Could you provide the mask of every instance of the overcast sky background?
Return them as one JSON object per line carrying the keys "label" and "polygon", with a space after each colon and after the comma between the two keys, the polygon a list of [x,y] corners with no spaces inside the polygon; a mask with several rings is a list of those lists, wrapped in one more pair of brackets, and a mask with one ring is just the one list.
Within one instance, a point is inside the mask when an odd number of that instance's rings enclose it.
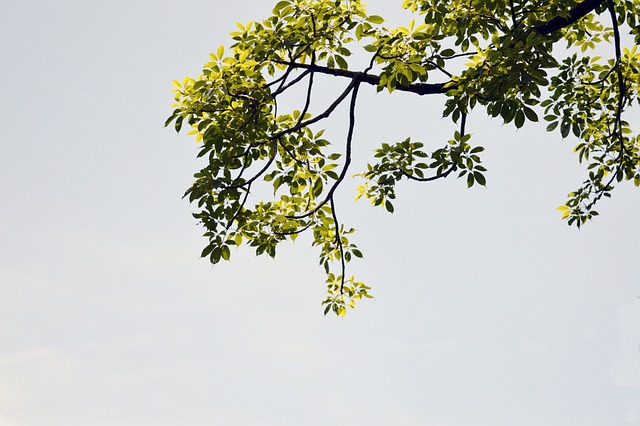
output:
{"label": "overcast sky background", "polygon": [[[172,109],[171,80],[198,74],[209,53],[228,40],[235,23],[265,18],[274,1],[41,1],[3,3],[0,30],[3,64],[0,68],[0,118],[2,125],[0,169],[0,426],[357,425],[496,426],[640,426],[640,286],[638,258],[640,191],[625,183],[599,207],[602,216],[579,231],[566,226],[555,209],[581,183],[583,170],[572,153],[573,141],[565,141],[535,125],[519,130],[486,119],[481,111],[471,116],[468,129],[486,149],[488,187],[467,190],[464,180],[401,185],[394,215],[352,201],[358,181],[351,181],[340,191],[342,221],[358,229],[355,239],[366,258],[351,265],[351,272],[372,285],[376,300],[362,303],[344,319],[321,315],[325,276],[317,264],[317,252],[303,240],[282,247],[276,260],[257,258],[249,247],[234,252],[232,262],[212,267],[198,256],[205,243],[182,195],[198,166],[194,141],[161,126]],[[355,141],[357,155],[368,155],[376,145],[412,136],[438,148],[454,130],[440,115],[441,98],[376,95],[374,89],[362,87]],[[396,14],[400,1],[369,0],[371,10],[382,15]],[[331,134],[340,142],[341,110]],[[354,173],[366,162],[358,159]]]}

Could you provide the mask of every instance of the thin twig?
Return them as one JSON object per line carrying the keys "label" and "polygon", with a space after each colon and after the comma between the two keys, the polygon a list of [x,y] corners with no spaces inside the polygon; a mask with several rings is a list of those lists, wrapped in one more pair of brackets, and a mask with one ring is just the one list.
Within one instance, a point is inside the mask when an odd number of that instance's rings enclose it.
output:
{"label": "thin twig", "polygon": [[260,169],[261,170],[248,180],[244,182],[238,184],[232,185],[225,187],[225,189],[235,189],[247,187],[249,185],[250,185],[262,175],[271,165],[275,159],[277,155],[277,147],[274,143],[273,151],[271,156],[267,163]]}
{"label": "thin twig", "polygon": [[[400,168],[400,172],[406,177],[411,180],[421,182],[426,182],[433,181],[438,179],[445,178],[450,174],[457,169],[457,163],[453,162],[449,168],[444,172],[430,177],[424,178],[420,178],[416,177],[408,172],[402,168]],[[461,138],[465,136],[466,126],[466,121],[467,113],[462,113],[461,120],[460,130]]]}
{"label": "thin twig", "polygon": [[343,294],[344,292],[344,288],[346,269],[344,250],[339,229],[340,227],[335,210],[335,205],[334,200],[332,195],[329,199],[333,219],[336,230],[335,235],[335,240],[340,252],[341,270],[341,276],[340,293]]}
{"label": "thin twig", "polygon": [[230,221],[226,224],[225,234],[230,228],[233,224],[233,222],[237,220],[238,217],[244,208],[250,193],[251,184],[249,183],[245,191],[244,197],[239,207]]}

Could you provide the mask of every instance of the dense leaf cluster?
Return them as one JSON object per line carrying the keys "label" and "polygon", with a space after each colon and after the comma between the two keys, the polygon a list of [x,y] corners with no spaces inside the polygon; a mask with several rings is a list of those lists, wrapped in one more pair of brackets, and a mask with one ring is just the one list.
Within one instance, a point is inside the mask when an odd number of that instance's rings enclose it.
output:
{"label": "dense leaf cluster", "polygon": [[[430,148],[404,135],[399,142],[383,143],[374,153],[375,162],[359,175],[366,180],[357,193],[392,212],[396,186],[401,180],[432,181],[452,175],[465,178],[468,187],[486,184],[485,169],[481,164],[482,146],[471,146],[465,117],[479,108],[519,128],[544,116],[549,131],[559,131],[561,136],[579,139],[575,148],[579,161],[586,163],[587,178],[560,209],[570,224],[581,225],[597,214],[593,207],[602,196],[608,197],[616,183],[629,179],[640,185],[640,137],[634,133],[623,114],[638,101],[640,55],[635,47],[624,48],[624,40],[640,43],[640,0],[451,0],[405,0],[403,6],[419,18],[403,27],[386,28],[382,17],[368,14],[360,0],[281,0],[266,20],[242,25],[231,36],[234,42],[228,54],[223,47],[212,53],[200,76],[175,82],[175,109],[167,121],[179,131],[186,122],[200,144],[199,156],[208,160],[185,195],[199,208],[193,215],[203,224],[209,242],[201,254],[214,262],[230,259],[231,247],[245,243],[255,248],[257,254],[275,256],[277,244],[307,231],[320,251],[320,263],[328,273],[325,313],[332,311],[341,316],[361,297],[370,297],[369,287],[346,274],[346,263],[362,254],[350,240],[353,230],[339,222],[334,195],[350,168],[359,89],[368,85],[380,90],[444,95],[443,114],[460,127],[442,147]],[[324,75],[344,78],[344,88],[331,104],[312,114],[310,107],[317,78]],[[337,152],[318,127],[342,103],[348,104],[348,130]],[[281,112],[281,96],[294,90],[301,92],[299,109]],[[253,201],[251,189],[259,181],[272,184],[273,198]],[[349,67],[355,53],[368,64],[359,70]],[[604,58],[590,54],[597,47],[609,56]]]}

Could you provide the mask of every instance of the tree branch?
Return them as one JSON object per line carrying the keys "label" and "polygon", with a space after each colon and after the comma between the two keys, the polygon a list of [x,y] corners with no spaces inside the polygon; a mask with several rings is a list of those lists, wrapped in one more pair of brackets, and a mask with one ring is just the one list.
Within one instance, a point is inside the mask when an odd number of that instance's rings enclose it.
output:
{"label": "tree branch", "polygon": [[614,40],[616,60],[615,64],[611,71],[615,69],[617,77],[618,89],[618,99],[615,113],[613,129],[610,132],[610,137],[618,139],[620,150],[616,159],[618,163],[615,170],[607,184],[596,191],[596,197],[586,206],[587,212],[591,209],[611,187],[613,183],[617,178],[620,171],[623,166],[625,150],[622,120],[622,115],[624,108],[624,104],[626,93],[626,87],[621,66],[622,59],[621,44],[621,40],[615,7],[613,0],[607,0],[608,11],[611,17],[614,34]]}
{"label": "tree branch", "polygon": [[350,86],[352,91],[349,112],[349,127],[347,132],[345,162],[341,173],[337,179],[329,190],[325,199],[311,210],[296,216],[286,216],[290,219],[303,219],[311,216],[331,200],[336,189],[344,179],[351,162],[351,157],[353,136],[355,125],[355,109],[360,81],[354,80]]}
{"label": "tree branch", "polygon": [[[294,68],[299,68],[322,74],[335,76],[346,77],[350,79],[376,86],[380,84],[381,77],[377,75],[372,75],[361,72],[338,69],[312,64],[304,64],[292,62],[279,62]],[[435,94],[446,94],[449,89],[447,83],[414,83],[406,86],[398,84],[394,90],[409,92],[420,95]]]}
{"label": "tree branch", "polygon": [[[454,160],[450,167],[446,171],[442,172],[430,177],[424,178],[419,178],[409,173],[404,169],[400,167],[400,172],[406,177],[411,180],[421,182],[426,182],[433,181],[438,179],[445,178],[450,174],[457,169],[458,164]],[[461,137],[465,135],[466,127],[466,120],[467,114],[462,112],[462,118],[460,127],[460,131]]]}
{"label": "tree branch", "polygon": [[585,0],[569,11],[570,17],[562,17],[558,16],[543,24],[534,27],[535,31],[544,36],[548,35],[555,31],[559,30],[574,23],[596,9],[599,6],[605,2],[605,0]]}
{"label": "tree branch", "polygon": [[271,139],[279,138],[287,134],[293,133],[301,129],[309,126],[330,116],[331,114],[337,107],[351,92],[359,83],[355,78],[347,87],[329,107],[322,113],[306,121],[300,123],[288,129],[283,130],[272,136]]}
{"label": "tree branch", "polygon": [[[225,189],[235,189],[244,188],[251,185],[255,181],[265,173],[269,168],[277,156],[277,141],[279,139],[273,139],[274,143],[273,152],[268,161],[255,175],[248,180],[244,182],[237,184],[230,185],[225,187]],[[237,181],[240,177],[240,176],[234,180]]]}
{"label": "tree branch", "polygon": [[[544,36],[549,35],[554,32],[570,25],[576,22],[594,10],[607,0],[585,0],[569,11],[569,17],[556,17],[545,23],[536,26],[532,29]],[[331,68],[325,66],[317,65],[313,63],[309,64],[298,63],[293,61],[274,61],[288,66],[287,71],[297,68],[304,69],[308,72],[316,72],[321,74],[344,77],[364,83],[376,86],[380,85],[381,76],[375,75],[371,75],[366,72],[361,72]],[[442,83],[414,83],[407,85],[398,84],[394,89],[398,91],[408,92],[420,95],[439,94],[446,94],[451,86],[451,82],[446,82]],[[512,18],[515,19],[515,13]]]}

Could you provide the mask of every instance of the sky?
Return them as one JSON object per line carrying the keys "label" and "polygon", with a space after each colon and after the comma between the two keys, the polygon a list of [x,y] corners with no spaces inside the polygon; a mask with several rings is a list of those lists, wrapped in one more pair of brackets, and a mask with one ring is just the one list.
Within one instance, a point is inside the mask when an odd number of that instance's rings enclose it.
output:
{"label": "sky", "polygon": [[[2,125],[0,176],[0,426],[358,425],[493,426],[640,426],[640,288],[638,254],[640,191],[624,183],[599,207],[600,217],[580,230],[566,226],[555,209],[581,183],[584,171],[571,151],[575,142],[544,132],[542,124],[519,129],[487,119],[481,110],[470,116],[468,127],[474,142],[486,146],[487,187],[467,189],[463,180],[401,185],[394,215],[353,200],[359,181],[352,178],[339,192],[341,220],[359,231],[354,237],[366,258],[351,265],[351,272],[372,286],[375,300],[363,302],[343,319],[322,315],[324,277],[315,252],[304,238],[280,248],[276,259],[256,257],[249,247],[234,251],[231,262],[212,266],[198,256],[205,244],[187,201],[180,198],[199,166],[194,139],[162,127],[172,104],[171,80],[198,74],[209,53],[228,41],[235,22],[264,19],[273,5],[270,1],[43,1],[4,3],[0,29],[4,65],[0,69],[0,118]],[[413,136],[437,147],[449,138],[453,128],[441,117],[441,98],[377,94],[363,87],[355,136],[356,170],[378,144]],[[400,24],[399,1],[370,0],[370,10]],[[345,111],[341,110],[329,132],[339,142]]]}

